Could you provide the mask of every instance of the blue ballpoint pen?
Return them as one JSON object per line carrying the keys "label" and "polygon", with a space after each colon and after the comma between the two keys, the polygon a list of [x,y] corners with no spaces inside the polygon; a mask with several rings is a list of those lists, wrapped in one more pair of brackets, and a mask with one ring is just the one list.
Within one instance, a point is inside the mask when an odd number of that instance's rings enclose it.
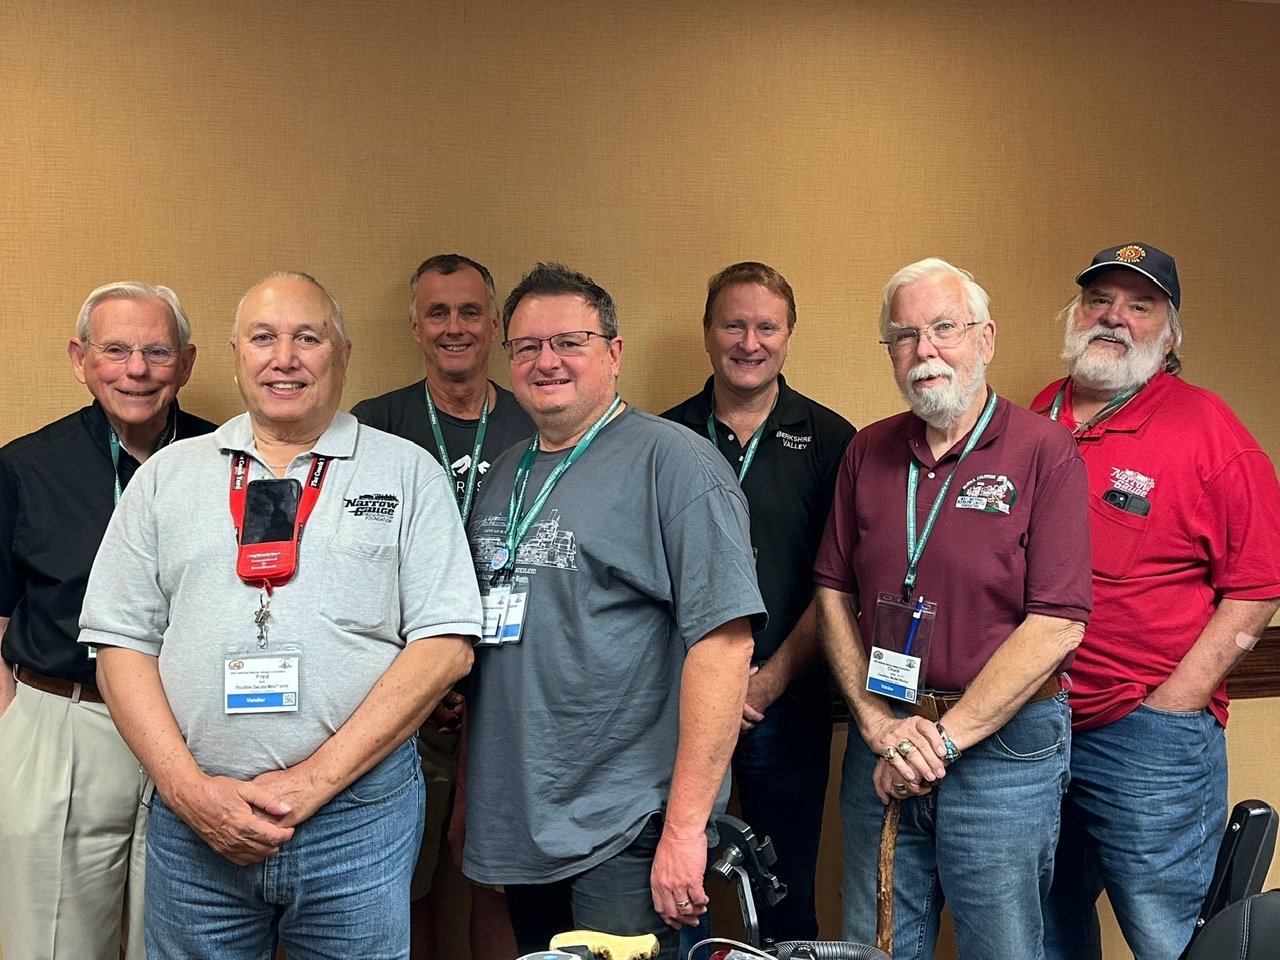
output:
{"label": "blue ballpoint pen", "polygon": [[922,594],[916,602],[912,618],[912,624],[907,639],[904,651],[904,655],[910,655],[912,650],[913,644],[921,622],[924,601]]}

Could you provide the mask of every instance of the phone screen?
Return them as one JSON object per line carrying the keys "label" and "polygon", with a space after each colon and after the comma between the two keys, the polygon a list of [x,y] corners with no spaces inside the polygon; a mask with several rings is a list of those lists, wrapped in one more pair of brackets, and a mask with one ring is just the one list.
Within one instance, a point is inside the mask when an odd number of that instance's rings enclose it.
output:
{"label": "phone screen", "polygon": [[241,537],[242,545],[293,541],[302,485],[295,479],[252,480],[246,487],[245,514]]}

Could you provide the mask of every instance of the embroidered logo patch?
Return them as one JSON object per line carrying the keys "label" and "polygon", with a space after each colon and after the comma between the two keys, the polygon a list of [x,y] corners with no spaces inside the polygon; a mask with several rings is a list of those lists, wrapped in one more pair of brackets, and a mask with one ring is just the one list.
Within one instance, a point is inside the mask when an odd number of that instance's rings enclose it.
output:
{"label": "embroidered logo patch", "polygon": [[355,517],[361,517],[384,523],[391,523],[399,506],[399,498],[393,494],[367,494],[349,498],[344,498],[344,508]]}
{"label": "embroidered logo patch", "polygon": [[789,449],[798,450],[803,450],[808,448],[813,439],[811,435],[805,436],[793,435],[780,430],[776,432],[776,437],[781,440],[784,447]]}
{"label": "embroidered logo patch", "polygon": [[1155,480],[1131,469],[1124,469],[1113,466],[1111,473],[1113,484],[1116,489],[1142,497],[1146,497],[1156,484]]}
{"label": "embroidered logo patch", "polygon": [[1146,257],[1146,250],[1137,244],[1130,244],[1121,248],[1116,252],[1115,259],[1120,262],[1127,263],[1137,263]]}
{"label": "embroidered logo patch", "polygon": [[1004,475],[983,474],[978,476],[964,484],[956,502],[956,507],[962,509],[972,509],[992,513],[1009,514],[1017,498],[1017,492],[1013,483]]}

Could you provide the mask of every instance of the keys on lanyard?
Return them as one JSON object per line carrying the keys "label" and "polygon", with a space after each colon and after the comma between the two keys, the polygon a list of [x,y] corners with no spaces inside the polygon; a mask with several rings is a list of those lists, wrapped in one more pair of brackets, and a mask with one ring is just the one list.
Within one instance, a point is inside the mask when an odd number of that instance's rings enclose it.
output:
{"label": "keys on lanyard", "polygon": [[265,588],[260,594],[260,606],[253,619],[258,628],[257,641],[259,648],[265,649],[267,645],[268,622],[270,615],[270,607],[271,599]]}

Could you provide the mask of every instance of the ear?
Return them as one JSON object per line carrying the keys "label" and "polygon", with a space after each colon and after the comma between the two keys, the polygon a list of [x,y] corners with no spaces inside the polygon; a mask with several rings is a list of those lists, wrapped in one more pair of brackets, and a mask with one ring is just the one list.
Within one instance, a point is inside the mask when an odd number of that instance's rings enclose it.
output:
{"label": "ear", "polygon": [[68,344],[68,354],[73,364],[73,369],[77,380],[83,384],[87,383],[84,370],[84,365],[86,357],[84,344],[78,339],[72,338]]}
{"label": "ear", "polygon": [[187,384],[193,370],[197,349],[195,344],[190,344],[181,352],[178,361],[177,385],[179,389]]}
{"label": "ear", "polygon": [[620,365],[623,351],[624,343],[621,337],[617,337],[609,344],[609,352],[611,359],[611,369],[615,377],[620,373]]}
{"label": "ear", "polygon": [[985,365],[989,364],[994,357],[997,331],[995,321],[990,319],[981,329],[982,342],[980,347]]}

